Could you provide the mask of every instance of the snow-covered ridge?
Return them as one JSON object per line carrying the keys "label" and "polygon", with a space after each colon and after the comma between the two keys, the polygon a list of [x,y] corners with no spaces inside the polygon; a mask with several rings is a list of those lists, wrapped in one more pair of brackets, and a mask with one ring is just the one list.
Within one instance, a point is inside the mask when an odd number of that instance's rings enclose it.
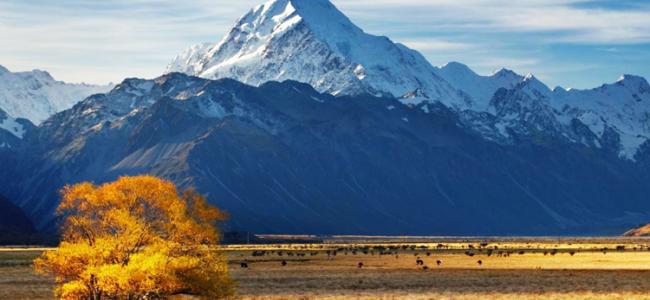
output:
{"label": "snow-covered ridge", "polygon": [[48,72],[39,70],[27,72],[17,72],[13,73],[0,65],[0,108],[8,114],[10,119],[23,118],[30,120],[33,124],[39,124],[52,115],[56,113],[70,108],[75,104],[92,94],[105,92],[111,89],[113,86],[100,86],[84,84],[70,84],[55,80]]}
{"label": "snow-covered ridge", "polygon": [[632,159],[640,146],[650,138],[650,87],[645,79],[639,76],[625,75],[615,83],[603,85],[597,88],[588,90],[580,90],[574,89],[567,91],[556,89],[553,93],[550,101],[552,106],[558,110],[564,119],[577,119],[589,127],[596,136],[602,137],[608,128],[619,134],[621,147],[620,155]]}

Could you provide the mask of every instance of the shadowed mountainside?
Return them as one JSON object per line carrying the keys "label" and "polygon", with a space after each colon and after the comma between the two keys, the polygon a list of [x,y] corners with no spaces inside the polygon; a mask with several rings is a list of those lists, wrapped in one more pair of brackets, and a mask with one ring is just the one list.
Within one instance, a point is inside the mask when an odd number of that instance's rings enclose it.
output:
{"label": "shadowed mountainside", "polygon": [[40,229],[51,228],[52,212],[58,202],[57,190],[66,184],[89,180],[99,183],[114,180],[117,176],[147,173],[170,179],[182,187],[195,187],[213,202],[231,213],[229,228],[254,232],[279,233],[499,235],[508,234],[593,234],[613,233],[647,218],[634,212],[650,211],[648,179],[648,170],[643,164],[622,159],[610,152],[573,143],[544,132],[518,136],[516,144],[504,145],[489,141],[462,125],[457,114],[439,104],[406,105],[395,99],[364,95],[339,97],[318,93],[308,85],[295,82],[270,82],[257,88],[227,79],[214,81],[172,73],[153,80],[128,79],[107,94],[91,96],[71,109],[55,115],[25,137],[24,143],[2,162],[7,167],[0,171],[3,192],[20,203]]}
{"label": "shadowed mountainside", "polygon": [[22,210],[4,197],[0,196],[0,245],[13,244],[21,244],[31,240],[31,236],[36,232],[32,223]]}

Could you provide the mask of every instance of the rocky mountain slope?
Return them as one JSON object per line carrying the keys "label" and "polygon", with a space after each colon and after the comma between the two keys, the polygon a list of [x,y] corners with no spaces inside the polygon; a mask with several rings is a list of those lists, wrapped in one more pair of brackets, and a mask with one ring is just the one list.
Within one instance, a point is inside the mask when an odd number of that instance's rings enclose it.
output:
{"label": "rocky mountain slope", "polygon": [[645,224],[647,225],[640,226],[636,228],[626,231],[623,235],[623,236],[630,237],[645,237],[650,236],[650,224]]}
{"label": "rocky mountain slope", "polygon": [[57,190],[65,184],[88,180],[103,182],[127,174],[149,173],[171,179],[183,187],[195,187],[232,214],[231,228],[256,232],[279,233],[449,234],[514,234],[595,233],[637,224],[649,216],[650,205],[645,198],[650,189],[646,184],[648,169],[607,152],[550,136],[546,139],[522,139],[516,144],[504,145],[488,140],[459,124],[459,114],[440,104],[407,105],[394,98],[379,98],[367,95],[338,97],[319,93],[308,85],[296,82],[270,82],[255,88],[232,80],[213,81],[174,73],[152,80],[128,79],[108,94],[92,96],[66,111],[55,115],[25,137],[25,144],[0,173],[4,184],[1,191],[19,202],[41,228],[51,226],[51,214],[57,202]]}

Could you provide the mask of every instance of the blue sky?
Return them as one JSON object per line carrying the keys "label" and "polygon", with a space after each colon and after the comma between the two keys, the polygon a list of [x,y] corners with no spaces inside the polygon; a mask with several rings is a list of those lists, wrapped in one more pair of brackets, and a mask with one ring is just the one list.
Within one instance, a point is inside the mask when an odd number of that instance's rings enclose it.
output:
{"label": "blue sky", "polygon": [[[614,81],[623,73],[635,74],[650,78],[650,0],[521,0],[517,1],[495,0],[332,0],[336,5],[358,25],[373,34],[384,35],[420,51],[436,66],[451,61],[463,62],[480,74],[488,74],[502,66],[524,74],[531,72],[551,86],[587,88]],[[218,41],[237,19],[263,0],[194,0],[188,1],[166,0],[0,0],[0,64],[14,71],[29,70],[36,68],[49,70],[57,79],[73,82],[103,83],[120,81],[126,77],[155,77],[161,74],[169,61],[186,47],[196,43]]]}

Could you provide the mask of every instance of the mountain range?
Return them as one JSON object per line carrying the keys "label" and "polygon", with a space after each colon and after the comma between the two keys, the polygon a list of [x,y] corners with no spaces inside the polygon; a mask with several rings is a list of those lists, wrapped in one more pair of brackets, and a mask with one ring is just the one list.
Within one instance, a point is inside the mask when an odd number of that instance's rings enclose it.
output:
{"label": "mountain range", "polygon": [[[168,68],[168,72],[180,72],[209,79],[232,78],[245,83],[257,86],[268,81],[294,80],[311,84],[316,90],[337,95],[352,95],[367,94],[399,98],[404,104],[441,103],[460,114],[464,126],[470,127],[487,138],[502,143],[511,143],[521,131],[552,131],[570,141],[598,147],[612,146],[619,155],[633,160],[638,150],[650,136],[650,86],[644,78],[624,74],[617,82],[589,90],[564,89],[559,87],[551,90],[531,74],[522,76],[504,68],[489,76],[479,76],[462,63],[452,62],[440,68],[433,66],[419,53],[387,38],[370,35],[355,25],[332,4],[327,0],[274,0],[258,6],[237,21],[232,30],[218,43],[192,46],[174,59]],[[588,129],[577,134],[573,132],[575,119]],[[609,146],[610,138],[617,138],[619,142]],[[498,91],[500,98],[495,101],[494,96]]]}
{"label": "mountain range", "polygon": [[22,207],[40,230],[51,228],[61,186],[82,181],[106,182],[119,176],[147,173],[171,179],[181,187],[195,187],[212,201],[231,213],[229,225],[232,229],[268,233],[501,235],[508,234],[613,234],[650,219],[649,185],[650,172],[650,87],[644,78],[625,74],[617,82],[588,90],[549,88],[531,74],[523,76],[505,68],[485,77],[456,61],[439,68],[431,65],[421,54],[389,39],[365,33],[327,0],[273,0],[251,9],[219,43],[194,45],[171,61],[166,75],[150,80],[129,78],[106,93],[94,94],[42,121],[21,119],[10,111],[0,112],[0,121],[11,146],[0,150],[0,192]]}

